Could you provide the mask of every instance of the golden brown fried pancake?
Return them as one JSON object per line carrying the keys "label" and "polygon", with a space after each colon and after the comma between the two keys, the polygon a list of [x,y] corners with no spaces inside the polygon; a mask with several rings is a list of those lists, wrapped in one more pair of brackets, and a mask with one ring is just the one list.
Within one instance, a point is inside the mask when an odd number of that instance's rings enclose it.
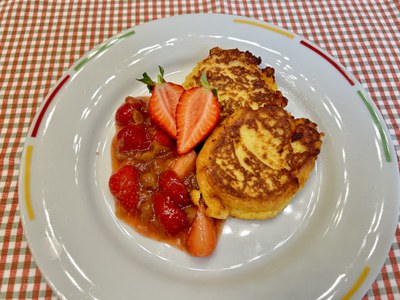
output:
{"label": "golden brown fried pancake", "polygon": [[265,105],[276,105],[284,108],[287,104],[287,100],[277,88],[274,76],[274,69],[268,66],[264,69],[260,69],[261,59],[255,56],[248,51],[244,52],[237,49],[231,49],[225,50],[217,47],[210,50],[209,56],[198,63],[191,73],[187,76],[183,86],[187,89],[200,85],[200,77],[204,71],[210,84],[218,90],[218,98],[222,108],[221,115],[221,120],[230,115],[238,109],[242,107],[249,107],[256,109]]}
{"label": "golden brown fried pancake", "polygon": [[202,196],[208,208],[206,213],[210,216],[217,218],[224,219],[231,216],[243,219],[262,219],[274,217],[285,208],[297,191],[302,188],[314,167],[316,158],[320,151],[322,134],[317,131],[317,125],[305,118],[295,119],[282,108],[275,106],[267,106],[254,110],[247,108],[243,108],[237,111],[216,128],[206,141],[198,156],[196,163],[196,175]]}

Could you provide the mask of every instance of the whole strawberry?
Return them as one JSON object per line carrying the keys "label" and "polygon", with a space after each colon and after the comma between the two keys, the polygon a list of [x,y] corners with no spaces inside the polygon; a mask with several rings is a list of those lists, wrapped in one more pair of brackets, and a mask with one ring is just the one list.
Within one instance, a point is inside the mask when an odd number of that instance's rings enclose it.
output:
{"label": "whole strawberry", "polygon": [[138,202],[139,198],[138,194],[139,184],[139,171],[135,167],[130,165],[126,165],[117,171],[116,173],[112,174],[109,180],[109,187],[110,191],[120,204],[126,211],[134,213],[136,209]]}
{"label": "whole strawberry", "polygon": [[127,152],[136,150],[141,151],[149,150],[151,146],[151,142],[150,135],[148,134],[146,126],[141,124],[137,124],[131,123],[121,129],[117,134],[117,147],[119,152]]}
{"label": "whole strawberry", "polygon": [[166,196],[160,192],[156,192],[153,196],[153,203],[154,211],[156,215],[159,219],[162,225],[168,234],[173,236],[178,234],[189,226],[189,221],[187,216],[185,212],[183,211],[177,206],[168,200]]}
{"label": "whole strawberry", "polygon": [[117,125],[121,126],[125,126],[134,121],[132,115],[135,110],[141,114],[143,109],[145,105],[143,101],[140,99],[129,96],[125,98],[125,103],[120,106],[116,112],[115,118]]}
{"label": "whole strawberry", "polygon": [[170,201],[174,204],[181,208],[191,203],[189,195],[183,181],[174,171],[169,169],[170,170],[166,170],[160,174],[159,182],[159,186],[162,192],[169,197]]}

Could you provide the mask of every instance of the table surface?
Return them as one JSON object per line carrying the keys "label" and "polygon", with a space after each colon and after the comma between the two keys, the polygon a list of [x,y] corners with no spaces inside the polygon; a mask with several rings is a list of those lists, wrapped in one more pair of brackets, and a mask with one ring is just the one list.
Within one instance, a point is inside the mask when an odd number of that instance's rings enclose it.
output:
{"label": "table surface", "polygon": [[[283,27],[306,38],[333,56],[357,78],[368,92],[380,111],[386,123],[398,157],[400,153],[400,102],[399,46],[400,42],[400,3],[396,1],[267,1],[183,1],[85,1],[81,3],[70,1],[0,1],[0,66],[1,70],[0,89],[1,106],[0,111],[0,169],[1,173],[0,186],[1,201],[0,210],[0,278],[1,282],[0,299],[43,298],[56,298],[34,261],[23,232],[18,203],[18,176],[24,142],[31,123],[43,100],[56,82],[66,70],[88,51],[108,38],[123,30],[152,20],[180,14],[203,13],[224,13],[250,17]],[[400,233],[398,224],[390,251],[380,273],[364,298],[369,299],[400,299],[399,251]]]}

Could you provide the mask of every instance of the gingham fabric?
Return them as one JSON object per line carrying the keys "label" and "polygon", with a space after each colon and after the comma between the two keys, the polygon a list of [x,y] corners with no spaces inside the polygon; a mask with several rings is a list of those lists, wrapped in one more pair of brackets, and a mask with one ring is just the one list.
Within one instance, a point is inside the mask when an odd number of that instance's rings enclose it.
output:
{"label": "gingham fabric", "polygon": [[[1,203],[0,210],[0,278],[1,282],[0,299],[56,298],[37,267],[27,244],[21,223],[18,205],[18,176],[22,150],[29,126],[43,99],[62,74],[87,51],[120,31],[145,22],[174,15],[207,12],[235,14],[269,22],[301,35],[319,46],[338,59],[364,86],[378,107],[387,125],[398,156],[400,155],[400,125],[399,47],[400,1],[355,1],[219,1],[87,1],[16,1],[0,1],[0,96],[1,100],[0,115],[0,169],[1,173],[0,184]],[[398,227],[387,259],[379,275],[364,298],[369,299],[400,299],[399,247],[400,232]]]}

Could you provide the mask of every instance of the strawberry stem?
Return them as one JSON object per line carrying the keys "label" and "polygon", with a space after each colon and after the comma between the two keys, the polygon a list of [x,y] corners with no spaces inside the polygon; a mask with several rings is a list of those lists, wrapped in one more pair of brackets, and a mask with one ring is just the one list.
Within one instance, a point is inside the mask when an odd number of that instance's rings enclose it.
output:
{"label": "strawberry stem", "polygon": [[146,72],[142,74],[143,78],[139,79],[136,79],[139,81],[147,85],[147,87],[150,93],[152,92],[153,88],[156,84],[156,82],[154,82]]}
{"label": "strawberry stem", "polygon": [[164,70],[161,66],[157,66],[159,67],[159,73],[157,77],[157,83],[153,80],[151,78],[146,72],[142,74],[143,78],[137,80],[147,85],[147,87],[150,93],[152,93],[153,89],[156,84],[160,84],[158,85],[165,83],[164,74]]}
{"label": "strawberry stem", "polygon": [[165,82],[164,75],[164,70],[161,66],[157,66],[159,67],[158,84],[161,84]]}

